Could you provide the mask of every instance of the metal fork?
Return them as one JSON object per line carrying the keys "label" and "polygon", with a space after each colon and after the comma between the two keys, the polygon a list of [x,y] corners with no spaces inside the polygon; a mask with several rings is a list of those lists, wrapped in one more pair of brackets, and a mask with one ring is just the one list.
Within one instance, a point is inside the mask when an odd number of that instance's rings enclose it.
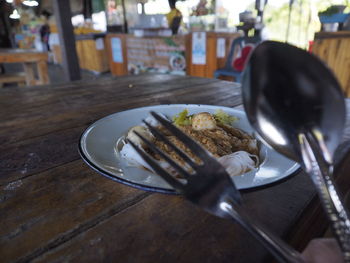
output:
{"label": "metal fork", "polygon": [[143,136],[135,131],[136,134],[147,144],[149,148],[160,156],[173,168],[186,179],[186,183],[177,179],[167,171],[160,166],[154,159],[130,140],[128,141],[142,157],[154,170],[159,175],[179,192],[185,196],[188,200],[202,208],[208,212],[219,217],[228,218],[232,219],[238,223],[248,232],[253,236],[281,262],[304,262],[300,254],[279,238],[272,234],[252,220],[247,214],[242,204],[242,199],[240,193],[231,179],[223,166],[201,146],[167,120],[162,117],[155,112],[151,112],[152,116],[187,147],[201,160],[201,163],[197,163],[180,150],[172,143],[160,132],[154,127],[145,121],[144,122],[156,138],[163,141],[177,153],[192,169],[187,169],[180,165],[160,150],[151,142]]}

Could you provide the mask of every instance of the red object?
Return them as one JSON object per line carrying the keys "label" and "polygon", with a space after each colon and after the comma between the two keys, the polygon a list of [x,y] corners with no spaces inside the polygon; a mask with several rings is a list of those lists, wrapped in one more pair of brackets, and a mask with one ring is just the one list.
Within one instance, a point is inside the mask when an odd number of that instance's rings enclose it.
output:
{"label": "red object", "polygon": [[314,41],[309,41],[309,46],[308,50],[311,54],[312,53],[312,49],[313,47]]}
{"label": "red object", "polygon": [[238,71],[241,72],[243,71],[246,63],[250,54],[254,47],[254,45],[248,44],[249,45],[245,45],[241,51],[241,56],[235,58],[233,62],[233,68]]}

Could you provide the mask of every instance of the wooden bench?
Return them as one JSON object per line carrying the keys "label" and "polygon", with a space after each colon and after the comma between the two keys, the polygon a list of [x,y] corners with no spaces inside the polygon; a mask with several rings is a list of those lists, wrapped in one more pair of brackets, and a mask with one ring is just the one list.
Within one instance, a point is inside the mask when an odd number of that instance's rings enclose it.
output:
{"label": "wooden bench", "polygon": [[26,76],[24,72],[20,72],[22,73],[14,73],[4,74],[0,74],[0,89],[6,83],[17,83],[18,86],[22,86],[26,85]]}
{"label": "wooden bench", "polygon": [[[22,63],[24,68],[24,72],[22,72],[25,76],[27,86],[38,85],[44,85],[50,83],[48,72],[47,62],[48,58],[48,52],[39,52],[34,50],[20,49],[0,49],[0,63]],[[38,79],[36,79],[33,66],[36,66],[38,75]]]}

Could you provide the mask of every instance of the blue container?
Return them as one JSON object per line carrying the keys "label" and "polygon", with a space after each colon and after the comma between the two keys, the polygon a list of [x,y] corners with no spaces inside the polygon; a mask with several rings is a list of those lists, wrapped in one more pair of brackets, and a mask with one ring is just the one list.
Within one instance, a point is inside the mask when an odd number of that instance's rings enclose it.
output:
{"label": "blue container", "polygon": [[350,17],[350,13],[337,13],[339,14],[327,15],[319,15],[320,22],[323,24],[326,23],[343,23]]}

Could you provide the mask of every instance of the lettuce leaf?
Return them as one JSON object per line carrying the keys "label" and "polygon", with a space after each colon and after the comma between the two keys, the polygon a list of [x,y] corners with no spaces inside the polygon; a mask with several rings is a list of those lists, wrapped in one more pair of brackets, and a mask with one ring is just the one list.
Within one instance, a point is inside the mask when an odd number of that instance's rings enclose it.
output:
{"label": "lettuce leaf", "polygon": [[232,116],[223,111],[224,110],[218,109],[220,110],[216,110],[216,111],[213,115],[216,121],[222,124],[228,125],[232,125],[238,118],[234,116]]}
{"label": "lettuce leaf", "polygon": [[188,115],[188,110],[186,109],[174,116],[173,117],[173,121],[176,126],[182,126],[191,125],[192,123],[192,115]]}

